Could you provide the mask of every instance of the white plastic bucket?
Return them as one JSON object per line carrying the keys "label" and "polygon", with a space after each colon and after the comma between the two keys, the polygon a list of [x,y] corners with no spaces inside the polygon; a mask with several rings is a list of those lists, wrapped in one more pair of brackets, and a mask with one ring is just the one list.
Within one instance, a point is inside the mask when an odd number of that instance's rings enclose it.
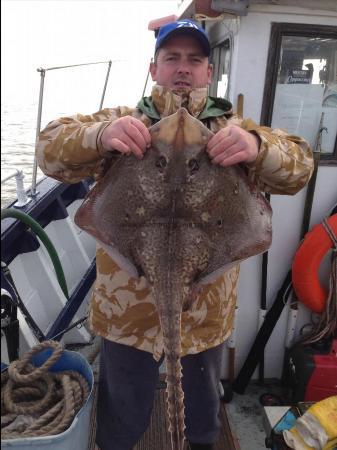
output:
{"label": "white plastic bucket", "polygon": [[[75,417],[69,428],[65,431],[59,434],[52,436],[19,438],[13,439],[1,440],[1,448],[16,449],[31,448],[39,450],[88,450],[90,431],[90,422],[93,399],[93,373],[91,367],[85,358],[78,353],[72,351],[64,350],[60,358],[48,371],[57,372],[68,370],[74,370],[83,375],[89,384],[90,392],[87,400]],[[53,350],[48,348],[40,352],[31,359],[35,366],[41,366],[50,356]]]}

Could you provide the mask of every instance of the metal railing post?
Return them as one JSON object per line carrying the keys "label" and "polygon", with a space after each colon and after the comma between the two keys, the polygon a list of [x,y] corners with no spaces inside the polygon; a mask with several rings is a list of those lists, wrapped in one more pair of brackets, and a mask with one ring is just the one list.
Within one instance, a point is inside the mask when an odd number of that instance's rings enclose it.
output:
{"label": "metal railing post", "polygon": [[[44,82],[45,76],[45,69],[41,68],[38,68],[37,71],[40,72],[41,77],[40,80],[40,88],[39,97],[38,112],[37,119],[36,134],[35,147],[36,147],[39,135],[41,128],[42,106],[43,102]],[[37,163],[36,152],[34,155],[33,171],[32,178],[31,192],[30,195],[34,198],[37,194],[36,188],[37,176]]]}
{"label": "metal railing post", "polygon": [[105,94],[109,76],[112,63],[111,59],[110,61],[109,59],[108,66],[105,82],[102,95],[101,101],[99,106],[99,110],[101,110],[103,105]]}
{"label": "metal railing post", "polygon": [[[78,67],[90,65],[100,64],[104,64],[108,63],[108,68],[106,76],[102,95],[99,109],[101,109],[103,104],[104,99],[109,76],[112,63],[112,59],[108,61],[101,61],[90,63],[79,64],[63,66],[52,67],[46,68],[38,68],[37,71],[40,72],[41,79],[40,80],[40,86],[39,99],[37,121],[36,131],[35,146],[36,147],[41,129],[42,107],[43,103],[44,83],[46,71],[68,68]],[[34,159],[33,168],[31,189],[30,194],[31,197],[36,197],[37,193],[36,189],[37,179],[37,170],[38,166],[37,161],[36,154],[35,152]],[[115,63],[120,60],[114,60]]]}
{"label": "metal railing post", "polygon": [[150,63],[148,70],[146,79],[145,83],[141,97],[142,98],[144,97],[148,81],[150,72],[150,66],[153,61],[153,58],[151,58]]}

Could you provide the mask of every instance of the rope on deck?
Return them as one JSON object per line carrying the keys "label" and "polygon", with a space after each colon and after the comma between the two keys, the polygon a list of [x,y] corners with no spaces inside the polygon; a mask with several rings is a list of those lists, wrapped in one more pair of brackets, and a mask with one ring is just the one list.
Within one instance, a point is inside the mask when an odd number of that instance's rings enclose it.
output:
{"label": "rope on deck", "polygon": [[[84,377],[75,371],[67,371],[52,373],[47,370],[58,360],[62,353],[62,349],[59,343],[55,341],[44,341],[34,347],[19,360],[12,362],[6,371],[1,374],[1,439],[8,439],[54,435],[65,431],[69,426],[77,413],[82,407],[89,394],[89,386]],[[33,355],[49,347],[54,351],[41,367],[36,367],[29,363]]]}

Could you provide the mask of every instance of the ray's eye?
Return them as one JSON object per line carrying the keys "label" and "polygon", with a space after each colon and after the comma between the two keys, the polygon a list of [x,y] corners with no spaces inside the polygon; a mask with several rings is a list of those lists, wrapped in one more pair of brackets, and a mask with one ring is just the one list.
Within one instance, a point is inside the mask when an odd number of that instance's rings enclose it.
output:
{"label": "ray's eye", "polygon": [[195,159],[191,159],[188,163],[188,167],[190,170],[190,171],[192,174],[198,171],[199,169],[199,164],[197,160]]}
{"label": "ray's eye", "polygon": [[167,161],[165,157],[159,157],[156,161],[155,165],[160,169],[164,169],[167,165]]}
{"label": "ray's eye", "polygon": [[223,223],[223,219],[218,219],[216,223],[217,223],[218,227],[222,227]]}

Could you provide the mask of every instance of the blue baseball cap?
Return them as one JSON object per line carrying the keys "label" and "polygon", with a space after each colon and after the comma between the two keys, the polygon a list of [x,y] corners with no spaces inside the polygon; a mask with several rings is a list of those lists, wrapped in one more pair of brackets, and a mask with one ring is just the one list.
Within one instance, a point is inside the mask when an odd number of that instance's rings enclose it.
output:
{"label": "blue baseball cap", "polygon": [[199,42],[206,56],[209,56],[211,50],[209,40],[207,35],[203,28],[197,23],[191,20],[187,19],[182,19],[162,26],[159,30],[157,37],[155,48],[155,54],[169,38],[178,35],[190,35],[196,38]]}

